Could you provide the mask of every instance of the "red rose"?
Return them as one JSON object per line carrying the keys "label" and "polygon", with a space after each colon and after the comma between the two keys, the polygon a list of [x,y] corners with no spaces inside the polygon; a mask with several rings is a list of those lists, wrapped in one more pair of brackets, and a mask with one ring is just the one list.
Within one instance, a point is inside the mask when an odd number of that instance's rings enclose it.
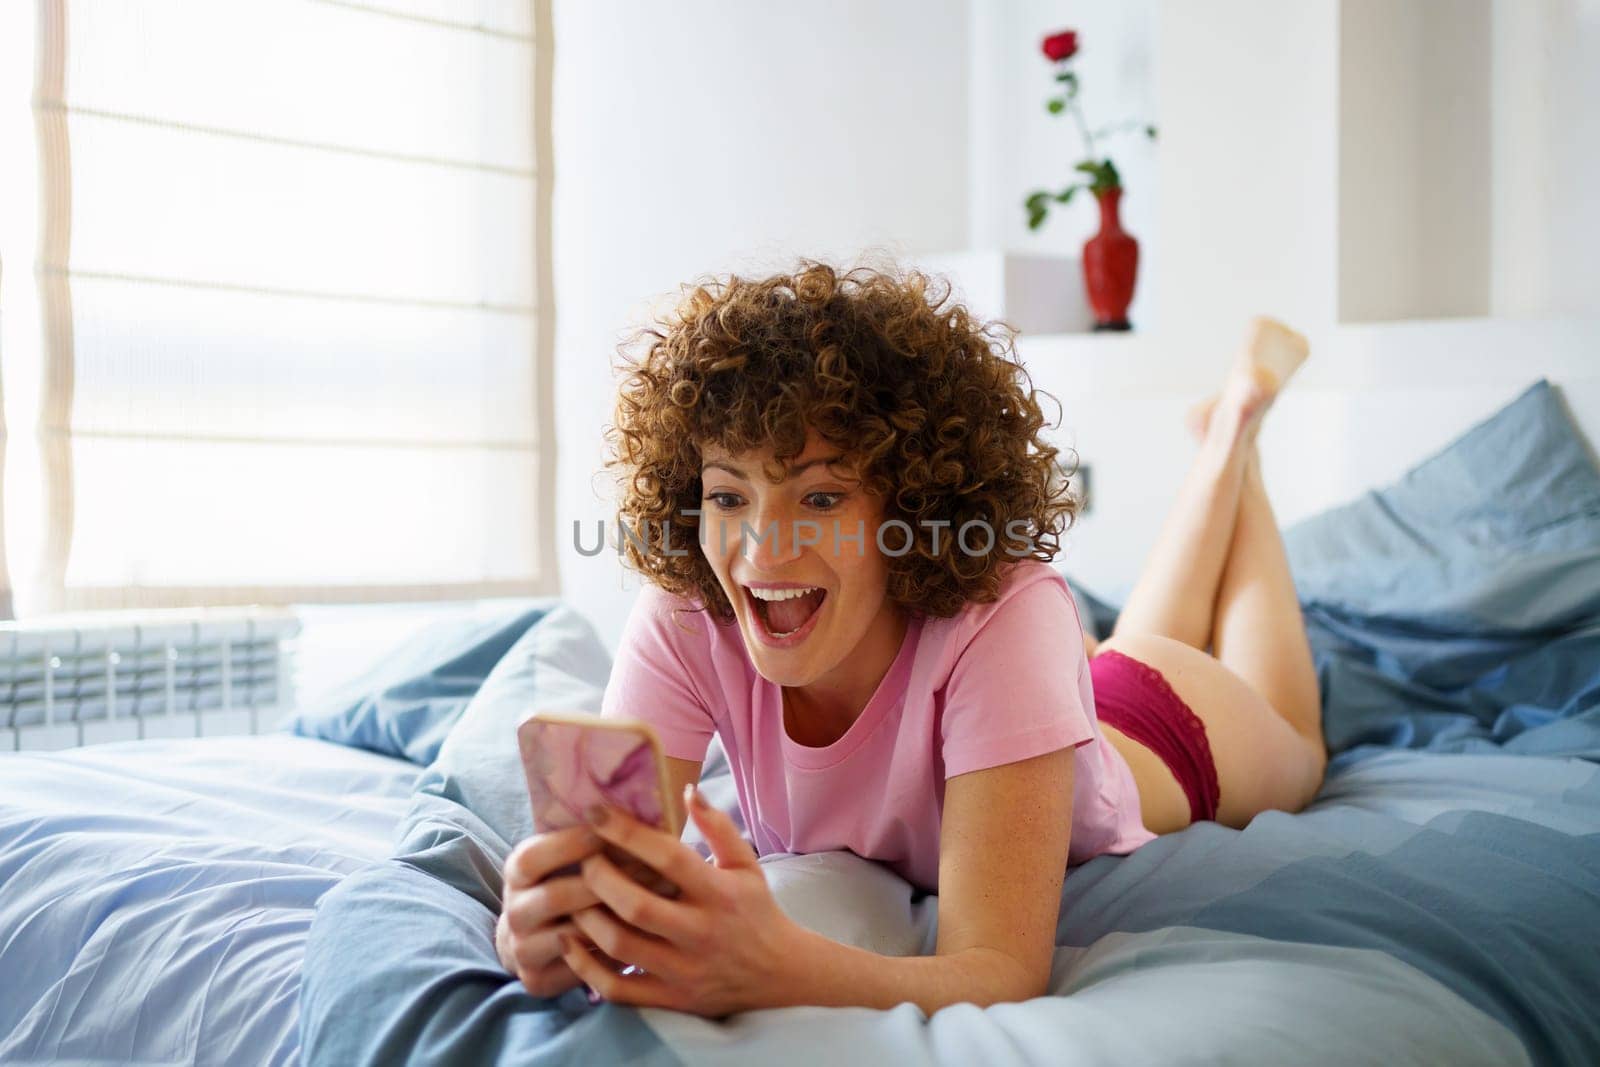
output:
{"label": "red rose", "polygon": [[1045,38],[1042,43],[1042,49],[1045,55],[1053,61],[1061,61],[1072,57],[1078,49],[1077,32],[1069,30],[1057,33]]}

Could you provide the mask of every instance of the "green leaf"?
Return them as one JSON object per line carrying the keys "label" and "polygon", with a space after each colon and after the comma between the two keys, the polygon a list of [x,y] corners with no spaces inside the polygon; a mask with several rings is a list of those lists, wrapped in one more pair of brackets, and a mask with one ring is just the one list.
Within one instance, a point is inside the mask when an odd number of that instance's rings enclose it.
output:
{"label": "green leaf", "polygon": [[1041,208],[1038,210],[1029,210],[1028,227],[1031,230],[1037,230],[1047,216],[1047,209]]}
{"label": "green leaf", "polygon": [[1055,194],[1054,199],[1058,202],[1064,204],[1069,203],[1076,192],[1085,187],[1081,184],[1074,184]]}
{"label": "green leaf", "polygon": [[1148,138],[1154,140],[1157,136],[1157,128],[1153,125],[1147,125],[1145,128],[1145,132]]}
{"label": "green leaf", "polygon": [[1074,169],[1089,174],[1091,177],[1098,178],[1101,172],[1101,164],[1097,161],[1090,160],[1076,164]]}
{"label": "green leaf", "polygon": [[1030,212],[1047,210],[1046,203],[1052,195],[1046,190],[1037,190],[1027,196],[1024,204]]}
{"label": "green leaf", "polygon": [[1053,98],[1047,101],[1047,110],[1052,114],[1059,114],[1064,110],[1066,105],[1065,100],[1058,98]]}

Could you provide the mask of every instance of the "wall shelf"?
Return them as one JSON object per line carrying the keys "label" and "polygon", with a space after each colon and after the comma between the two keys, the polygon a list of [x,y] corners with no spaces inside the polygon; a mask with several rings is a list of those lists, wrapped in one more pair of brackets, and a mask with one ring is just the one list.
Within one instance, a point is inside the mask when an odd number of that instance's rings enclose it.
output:
{"label": "wall shelf", "polygon": [[1227,354],[1193,354],[1163,335],[1137,332],[1023,335],[1016,339],[1016,352],[1037,387],[1054,393],[1066,405],[1071,396],[1094,396],[1132,392],[1190,394],[1214,388],[1227,366]]}

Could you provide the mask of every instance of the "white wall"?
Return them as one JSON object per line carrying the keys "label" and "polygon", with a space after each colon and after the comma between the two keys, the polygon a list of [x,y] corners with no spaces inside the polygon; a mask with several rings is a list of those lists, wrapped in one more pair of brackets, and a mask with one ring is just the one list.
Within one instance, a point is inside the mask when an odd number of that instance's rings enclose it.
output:
{"label": "white wall", "polygon": [[1339,31],[1339,316],[1344,322],[1489,315],[1492,153],[1490,87],[1493,80],[1490,0],[1342,0]]}
{"label": "white wall", "polygon": [[1564,387],[1593,439],[1600,436],[1600,199],[1587,191],[1600,187],[1600,0],[1539,0],[1532,16],[1494,0],[1496,86],[1491,105],[1496,143],[1543,154],[1495,153],[1494,308],[1523,318],[1340,324],[1341,0],[1151,0],[1131,4],[885,0],[778,5],[715,0],[673,3],[566,0],[557,3],[557,226],[559,469],[558,533],[564,595],[579,598],[613,647],[638,585],[610,555],[584,560],[571,546],[571,521],[612,515],[599,470],[600,426],[611,417],[611,357],[619,334],[654,296],[695,275],[871,246],[899,255],[997,246],[1076,255],[1095,220],[1087,205],[1034,236],[1025,230],[1019,199],[1075,159],[1065,123],[1042,110],[1050,75],[1037,38],[1058,27],[1080,29],[1086,106],[1150,114],[1162,132],[1153,148],[1130,139],[1115,157],[1129,179],[1126,220],[1149,254],[1133,318],[1147,327],[1130,336],[1023,338],[1022,357],[1065,406],[1061,436],[1094,467],[1095,509],[1069,538],[1063,568],[1099,592],[1121,590],[1136,576],[1189,459],[1183,411],[1217,384],[1251,314],[1276,314],[1310,335],[1314,356],[1263,430],[1264,475],[1285,524],[1394,477],[1543,374]]}
{"label": "white wall", "polygon": [[[1218,384],[1253,313],[1278,315],[1310,336],[1313,358],[1269,417],[1261,440],[1266,481],[1281,523],[1288,523],[1394,478],[1543,375],[1562,387],[1593,441],[1600,438],[1600,282],[1592,268],[1600,249],[1599,187],[1596,15],[1595,0],[1537,0],[1512,12],[1496,6],[1497,25],[1519,27],[1491,51],[1502,70],[1493,95],[1498,137],[1517,127],[1529,159],[1495,152],[1518,194],[1497,201],[1495,252],[1516,264],[1498,282],[1516,316],[1344,325],[1339,312],[1341,239],[1348,233],[1383,234],[1341,219],[1340,123],[1362,121],[1346,109],[1388,103],[1339,80],[1366,77],[1372,68],[1342,58],[1341,19],[1351,7],[1381,17],[1369,0],[1163,0],[1159,12],[1162,303],[1159,329],[1149,336],[1079,342],[1069,338],[1024,339],[1019,347],[1039,383],[1062,397],[1063,437],[1093,469],[1094,509],[1068,539],[1063,568],[1095,590],[1115,592],[1134,581],[1192,454],[1182,415]],[[1450,182],[1433,159],[1413,157],[1408,178]],[[1383,196],[1381,175],[1365,196]],[[1524,66],[1507,73],[1508,54]]]}
{"label": "white wall", "polygon": [[1188,346],[1193,358],[1216,360],[1230,351],[1250,315],[1267,312],[1308,329],[1334,318],[1337,208],[1337,0],[1166,0],[1161,4],[1158,61],[1162,121],[1161,164],[1166,178],[1159,217],[1165,253],[1161,261],[1162,335]]}
{"label": "white wall", "polygon": [[560,0],[555,6],[555,90],[558,485],[556,529],[563,595],[577,597],[613,649],[639,584],[611,552],[585,559],[572,546],[572,522],[581,519],[592,545],[594,521],[614,514],[601,462],[602,427],[611,417],[613,356],[622,330],[640,321],[652,299],[701,274],[792,263],[796,255],[849,256],[862,249],[901,254],[964,247],[967,243],[967,4],[962,0],[816,0],[803,4],[748,3],[741,0]]}
{"label": "white wall", "polygon": [[1493,143],[1492,200],[1491,305],[1495,315],[1592,314],[1600,300],[1600,158],[1600,0],[1493,0],[1491,126]]}
{"label": "white wall", "polygon": [[1345,321],[1481,316],[1570,314],[1593,308],[1600,285],[1600,199],[1592,194],[1600,174],[1600,3],[1590,0],[1340,0],[1340,318]]}

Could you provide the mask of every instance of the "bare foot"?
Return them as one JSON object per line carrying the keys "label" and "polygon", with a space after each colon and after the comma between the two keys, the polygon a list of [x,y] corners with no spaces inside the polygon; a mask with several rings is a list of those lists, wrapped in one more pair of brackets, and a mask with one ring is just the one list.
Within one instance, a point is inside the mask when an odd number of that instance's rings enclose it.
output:
{"label": "bare foot", "polygon": [[1258,317],[1252,320],[1250,331],[1222,390],[1192,406],[1186,416],[1187,429],[1199,442],[1206,439],[1219,404],[1227,400],[1227,409],[1233,417],[1230,421],[1237,435],[1253,440],[1262,418],[1283,386],[1309,355],[1309,347],[1304,337],[1275,320]]}
{"label": "bare foot", "polygon": [[1305,337],[1277,320],[1257,315],[1252,321],[1246,342],[1237,359],[1236,370],[1247,366],[1257,373],[1271,394],[1275,395],[1308,357],[1310,348]]}

